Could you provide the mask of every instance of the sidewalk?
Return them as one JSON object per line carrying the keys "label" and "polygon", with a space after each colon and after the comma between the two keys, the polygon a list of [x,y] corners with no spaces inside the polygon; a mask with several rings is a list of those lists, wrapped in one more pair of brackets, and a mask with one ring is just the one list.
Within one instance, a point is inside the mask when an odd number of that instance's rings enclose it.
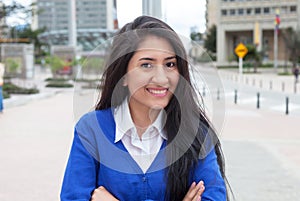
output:
{"label": "sidewalk", "polygon": [[223,130],[221,134],[221,138],[223,145],[227,168],[227,175],[237,201],[250,201],[255,200],[264,201],[277,200],[275,201],[296,200],[300,200],[300,192],[298,188],[300,185],[300,175],[299,171],[300,165],[300,137],[299,132],[300,128],[299,124],[300,120],[300,116],[287,116],[283,114],[262,110],[254,110],[239,105],[227,104],[226,109],[227,113]]}
{"label": "sidewalk", "polygon": [[246,72],[239,76],[238,69],[223,69],[219,70],[219,72],[223,79],[228,80],[230,80],[234,82],[243,84],[249,86],[255,87],[259,89],[267,90],[272,91],[279,92],[287,94],[300,94],[300,84],[299,82],[296,86],[296,91],[295,88],[295,77],[292,75],[278,75],[278,73],[283,72],[284,72],[284,69],[279,69],[278,68],[276,72],[273,68],[259,68],[257,73],[256,74],[252,73],[248,73]]}

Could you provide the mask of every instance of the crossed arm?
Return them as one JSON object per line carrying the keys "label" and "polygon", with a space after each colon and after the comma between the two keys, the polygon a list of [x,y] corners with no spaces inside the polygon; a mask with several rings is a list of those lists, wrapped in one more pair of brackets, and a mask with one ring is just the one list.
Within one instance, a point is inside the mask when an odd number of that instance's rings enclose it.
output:
{"label": "crossed arm", "polygon": [[[203,180],[201,181],[196,184],[196,182],[193,182],[190,187],[186,195],[183,200],[184,201],[201,201],[201,196],[205,189]],[[118,201],[118,199],[116,198],[102,186],[101,186],[94,190],[94,191],[91,198],[91,201]]]}

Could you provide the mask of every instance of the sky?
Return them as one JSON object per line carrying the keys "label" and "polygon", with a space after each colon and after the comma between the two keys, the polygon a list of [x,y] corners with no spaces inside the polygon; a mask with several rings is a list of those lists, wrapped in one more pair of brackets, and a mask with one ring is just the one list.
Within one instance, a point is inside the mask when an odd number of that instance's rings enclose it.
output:
{"label": "sky", "polygon": [[[162,0],[163,8],[162,7],[163,13],[163,18],[175,31],[184,36],[189,37],[191,31],[191,27],[196,27],[196,30],[202,33],[205,31],[205,18],[206,0]],[[120,27],[127,23],[131,21],[138,16],[142,15],[142,0],[117,0],[117,12]],[[31,1],[18,0],[18,2],[29,5]],[[3,0],[3,2],[9,2],[12,0]]]}
{"label": "sky", "polygon": [[[175,31],[184,36],[189,37],[190,33],[191,27],[197,27],[196,30],[203,33],[205,30],[205,20],[206,0],[163,0],[163,15],[164,19]],[[119,21],[119,25],[122,26],[126,23],[132,21],[136,17],[142,14],[142,0],[117,0],[118,17]]]}

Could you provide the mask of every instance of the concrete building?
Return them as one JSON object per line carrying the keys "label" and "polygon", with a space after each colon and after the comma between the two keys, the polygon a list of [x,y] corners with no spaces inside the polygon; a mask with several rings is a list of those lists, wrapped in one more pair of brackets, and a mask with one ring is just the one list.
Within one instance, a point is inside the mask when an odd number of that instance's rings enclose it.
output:
{"label": "concrete building", "polygon": [[[117,29],[116,8],[116,0],[74,0],[75,2],[76,27],[77,45],[81,46],[83,50],[92,50],[110,35]],[[70,27],[69,14],[71,14],[69,0],[37,0],[37,7],[40,12],[38,16],[37,23],[38,28],[47,27],[47,32],[42,35],[41,39],[52,45],[67,45],[69,36]]]}
{"label": "concrete building", "polygon": [[207,28],[213,24],[216,24],[217,28],[217,65],[228,65],[230,61],[234,60],[234,48],[241,42],[245,44],[256,44],[258,51],[263,50],[264,52],[264,56],[263,61],[266,63],[272,63],[274,60],[274,38],[275,20],[276,12],[279,11],[280,19],[278,42],[278,61],[281,65],[287,58],[287,51],[280,30],[290,27],[296,28],[299,27],[300,11],[300,0],[207,0],[207,12],[206,16]]}
{"label": "concrete building", "polygon": [[152,16],[157,18],[162,19],[162,4],[161,0],[143,0],[142,5],[142,14],[145,15]]}

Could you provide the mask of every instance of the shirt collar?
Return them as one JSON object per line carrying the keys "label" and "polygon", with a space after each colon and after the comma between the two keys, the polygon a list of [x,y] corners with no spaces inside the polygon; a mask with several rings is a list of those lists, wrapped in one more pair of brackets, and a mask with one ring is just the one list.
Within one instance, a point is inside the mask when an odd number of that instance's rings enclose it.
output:
{"label": "shirt collar", "polygon": [[116,124],[116,128],[115,143],[122,139],[122,138],[127,132],[133,128],[134,128],[134,124],[131,117],[127,98],[125,98],[123,102],[119,106],[115,108],[114,112],[114,116]]}
{"label": "shirt collar", "polygon": [[[117,106],[114,111],[114,117],[116,125],[115,143],[121,140],[125,134],[131,130],[131,129],[135,129],[135,126],[131,117],[130,111],[129,108],[128,100],[129,99],[125,98],[121,105]],[[153,127],[157,129],[160,135],[163,139],[167,139],[167,136],[163,129],[166,121],[166,115],[164,110],[161,110],[155,121],[148,127]]]}

